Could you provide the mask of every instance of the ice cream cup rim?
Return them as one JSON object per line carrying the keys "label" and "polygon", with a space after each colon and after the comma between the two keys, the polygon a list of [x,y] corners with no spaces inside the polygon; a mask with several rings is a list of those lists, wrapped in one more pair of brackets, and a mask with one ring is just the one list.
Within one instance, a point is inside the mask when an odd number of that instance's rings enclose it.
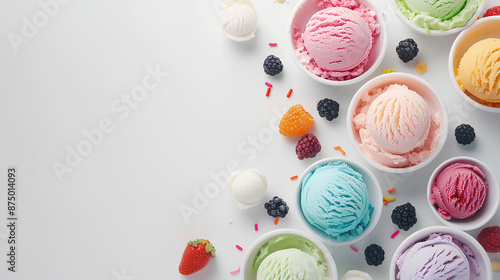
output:
{"label": "ice cream cup rim", "polygon": [[491,264],[488,256],[486,252],[476,239],[467,233],[459,229],[440,225],[441,226],[430,226],[419,230],[415,232],[410,235],[398,246],[393,255],[391,261],[390,265],[389,274],[390,280],[396,280],[396,263],[397,259],[401,253],[403,253],[405,249],[409,247],[416,242],[428,236],[433,233],[442,233],[449,234],[458,239],[459,241],[468,245],[479,254],[479,256],[475,255],[480,263],[484,264],[485,268],[481,273],[486,273],[486,277],[482,280],[492,280],[493,277]]}
{"label": "ice cream cup rim", "polygon": [[[499,207],[500,194],[498,182],[494,173],[488,165],[481,161],[475,158],[464,156],[458,156],[449,159],[441,163],[433,172],[429,178],[427,186],[427,194],[426,199],[431,211],[441,223],[447,226],[454,227],[464,231],[474,230],[486,224],[496,213]],[[461,220],[459,224],[456,219],[446,220],[441,217],[437,211],[437,207],[431,204],[429,197],[431,193],[431,189],[434,182],[441,171],[455,163],[468,163],[479,167],[485,174],[488,186],[487,196],[484,203],[488,201],[492,201],[493,205],[487,205],[488,209],[478,215],[482,215],[479,220],[472,221],[468,218]],[[492,195],[492,199],[488,197]],[[496,199],[493,197],[496,196]],[[469,222],[466,220],[469,219]]]}
{"label": "ice cream cup rim", "polygon": [[388,28],[381,10],[374,4],[372,0],[355,0],[358,1],[369,3],[369,8],[377,13],[377,21],[380,26],[380,31],[378,40],[382,40],[382,44],[380,53],[374,63],[362,74],[352,79],[340,81],[336,81],[325,79],[315,75],[305,68],[296,56],[293,41],[293,22],[296,15],[301,8],[308,2],[313,0],[300,0],[293,9],[290,17],[289,17],[287,26],[288,46],[292,59],[297,66],[309,77],[318,82],[335,87],[340,86],[346,86],[355,84],[365,79],[369,76],[374,73],[374,72],[382,62],[385,55],[388,43]]}
{"label": "ice cream cup rim", "polygon": [[401,11],[397,5],[395,0],[390,0],[389,2],[391,7],[393,11],[397,16],[407,27],[416,32],[423,35],[432,36],[445,36],[454,34],[463,30],[467,28],[476,21],[478,17],[482,12],[484,8],[486,0],[482,0],[479,4],[477,11],[474,14],[464,25],[455,27],[445,31],[437,30],[429,30],[429,32],[424,28],[418,26],[409,20]]}
{"label": "ice cream cup rim", "polygon": [[[465,36],[472,30],[479,25],[483,24],[490,21],[500,21],[500,17],[496,16],[489,16],[491,17],[482,18],[476,21],[465,29],[461,31],[459,35],[455,39],[450,50],[448,62],[448,69],[451,81],[456,92],[466,100],[470,104],[481,110],[488,112],[496,113],[500,113],[500,108],[496,108],[487,106],[479,103],[475,101],[465,94],[458,84],[456,80],[455,75],[453,64],[457,46],[460,44],[464,36]],[[497,35],[497,38],[500,38],[500,30]]]}
{"label": "ice cream cup rim", "polygon": [[[314,235],[324,243],[330,246],[342,246],[351,244],[361,240],[371,233],[371,232],[376,226],[381,216],[382,210],[382,193],[380,185],[374,174],[364,165],[353,160],[341,157],[331,157],[329,158],[325,158],[317,161],[308,166],[302,173],[297,180],[297,202],[296,213],[298,214],[301,226],[307,230],[310,233]],[[366,184],[368,189],[374,189],[377,197],[369,197],[369,202],[373,203],[374,209],[371,218],[370,225],[366,228],[364,232],[354,239],[340,242],[326,236],[326,234],[318,234],[319,230],[310,225],[305,218],[300,205],[300,197],[302,182],[306,175],[318,166],[335,161],[340,161],[344,162],[350,166],[356,171],[368,176],[370,181],[374,184]],[[363,181],[367,181],[365,177]]]}
{"label": "ice cream cup rim", "polygon": [[266,242],[273,237],[278,235],[285,234],[290,234],[300,236],[306,238],[317,246],[323,254],[327,264],[327,272],[330,268],[330,275],[325,276],[331,278],[328,280],[338,280],[338,273],[335,261],[333,257],[326,246],[316,237],[314,235],[307,232],[296,229],[288,228],[273,230],[263,234],[255,240],[245,252],[241,268],[242,279],[247,280],[252,280],[245,278],[246,272],[249,268],[251,270],[253,266],[253,261],[258,251],[262,246]]}
{"label": "ice cream cup rim", "polygon": [[[371,79],[362,86],[358,90],[354,95],[349,105],[347,113],[347,124],[348,134],[351,141],[356,147],[358,154],[367,162],[372,166],[382,171],[392,173],[410,173],[422,168],[427,165],[433,160],[435,159],[444,146],[447,137],[448,121],[446,106],[442,98],[437,94],[437,90],[429,83],[423,79],[415,75],[401,72],[392,72],[394,73],[383,74]],[[415,165],[399,168],[390,167],[377,163],[363,153],[359,147],[357,142],[354,137],[354,131],[352,125],[352,115],[363,92],[375,83],[381,80],[394,78],[395,77],[403,77],[415,80],[430,90],[439,102],[442,112],[440,112],[443,119],[442,123],[440,123],[440,131],[445,132],[440,134],[440,139],[436,149],[425,161]]]}

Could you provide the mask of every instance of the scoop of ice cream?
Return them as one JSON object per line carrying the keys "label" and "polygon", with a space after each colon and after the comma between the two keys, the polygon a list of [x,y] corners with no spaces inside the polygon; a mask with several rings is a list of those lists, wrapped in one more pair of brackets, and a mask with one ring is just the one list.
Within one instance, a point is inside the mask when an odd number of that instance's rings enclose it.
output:
{"label": "scoop of ice cream", "polygon": [[405,2],[408,7],[415,12],[422,13],[427,13],[433,17],[439,18],[445,20],[451,18],[460,12],[467,0],[406,0]]}
{"label": "scoop of ice cream", "polygon": [[321,279],[322,272],[320,270],[315,260],[312,256],[297,249],[292,248],[278,251],[273,253],[266,257],[259,267],[257,273],[257,280],[286,280],[290,279],[305,280],[312,280]]}
{"label": "scoop of ice cream", "polygon": [[354,170],[344,162],[339,161],[335,161],[319,166],[306,175],[302,183],[300,198],[301,207],[304,215],[308,222],[315,227],[325,232],[339,242],[353,239],[360,235],[369,225],[374,207],[369,201],[367,187],[363,180],[362,175]]}
{"label": "scoop of ice cream", "polygon": [[447,280],[451,279],[458,280],[466,280],[475,279],[480,274],[479,267],[471,248],[455,239],[451,235],[445,234],[439,234],[431,234],[427,240],[415,243],[397,258],[396,265],[399,270],[396,276],[396,280]]}
{"label": "scoop of ice cream", "polygon": [[428,105],[422,97],[413,91],[408,89],[405,85],[401,85],[393,84],[388,87],[386,91],[375,99],[371,104],[366,115],[366,127],[374,141],[381,147],[390,152],[398,154],[404,154],[423,144],[429,134],[430,122],[430,111]]}
{"label": "scoop of ice cream", "polygon": [[234,0],[227,3],[223,9],[220,14],[220,19],[226,36],[233,40],[238,41],[245,41],[250,39],[254,37],[254,34],[257,27],[257,19],[258,17],[251,2],[244,0]]}
{"label": "scoop of ice cream", "polygon": [[372,46],[372,33],[366,21],[357,13],[350,9],[342,7],[331,7],[316,12],[311,18],[306,26],[304,34],[304,44],[309,53],[318,66],[326,70],[343,71],[351,69],[358,65],[367,58]]}
{"label": "scoop of ice cream", "polygon": [[431,203],[438,206],[438,212],[443,218],[448,220],[452,218],[463,219],[474,215],[482,206],[485,200],[487,192],[487,184],[484,173],[477,167],[469,164],[457,163],[449,166],[439,173],[433,185],[429,199]]}
{"label": "scoop of ice cream", "polygon": [[229,182],[229,191],[230,195],[237,205],[239,209],[246,209],[258,205],[261,201],[267,189],[267,181],[266,177],[257,170],[253,169],[243,170],[245,171],[235,172],[232,173]]}
{"label": "scoop of ice cream", "polygon": [[350,270],[340,279],[343,280],[373,280],[373,279],[368,273],[356,270]]}
{"label": "scoop of ice cream", "polygon": [[494,38],[488,38],[475,43],[467,50],[461,59],[458,70],[458,75],[457,80],[462,87],[473,95],[482,100],[490,102],[500,102],[500,39]]}
{"label": "scoop of ice cream", "polygon": [[253,262],[252,271],[257,273],[257,279],[267,279],[271,280],[280,279],[302,279],[321,280],[326,278],[325,274],[326,270],[326,262],[320,249],[312,242],[304,237],[293,234],[280,234],[269,239],[259,250]]}

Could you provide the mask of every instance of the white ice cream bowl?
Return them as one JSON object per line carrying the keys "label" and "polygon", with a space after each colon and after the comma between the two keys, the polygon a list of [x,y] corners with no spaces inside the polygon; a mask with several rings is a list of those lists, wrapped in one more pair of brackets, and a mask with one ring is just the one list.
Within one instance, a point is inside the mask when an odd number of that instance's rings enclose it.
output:
{"label": "white ice cream bowl", "polygon": [[250,246],[245,252],[241,268],[241,272],[243,276],[242,280],[251,280],[256,279],[256,274],[252,271],[254,260],[258,253],[260,248],[269,240],[273,237],[283,234],[290,234],[299,236],[309,240],[319,248],[323,255],[325,259],[327,265],[326,270],[326,276],[328,280],[338,280],[338,274],[336,264],[331,254],[324,244],[320,242],[317,238],[310,234],[309,233],[294,229],[278,229],[264,234],[254,241]]}
{"label": "white ice cream bowl", "polygon": [[[394,73],[384,74],[374,78],[363,85],[356,93],[353,97],[350,103],[347,114],[347,125],[349,137],[352,143],[362,158],[372,166],[382,171],[392,173],[407,173],[415,171],[429,164],[439,153],[443,147],[447,138],[448,124],[448,119],[445,104],[434,88],[427,82],[421,78],[410,74],[395,72]],[[359,103],[371,90],[382,87],[387,86],[392,84],[406,85],[409,89],[414,91],[420,95],[427,103],[432,114],[438,113],[440,125],[439,130],[439,141],[433,153],[425,160],[418,164],[405,167],[390,167],[377,162],[364,153],[359,146],[361,142],[359,134],[354,127],[353,119],[355,111]]]}
{"label": "white ice cream bowl", "polygon": [[475,22],[478,17],[482,12],[484,8],[485,2],[484,0],[480,3],[477,10],[471,18],[462,26],[458,26],[445,31],[437,30],[427,30],[417,25],[408,19],[401,11],[397,5],[395,0],[389,0],[389,3],[393,11],[402,22],[410,29],[420,34],[431,36],[445,36],[454,34],[463,30]]}
{"label": "white ice cream bowl", "polygon": [[[339,246],[348,245],[359,241],[366,237],[376,226],[380,218],[382,212],[383,200],[381,188],[374,174],[367,168],[361,164],[343,157],[333,157],[331,158],[326,158],[318,161],[310,165],[301,175],[298,179],[296,204],[293,209],[295,209],[295,213],[298,217],[302,228],[322,241],[326,246]],[[371,221],[367,228],[360,235],[353,239],[345,241],[338,241],[328,234],[309,223],[303,213],[301,206],[301,196],[302,182],[305,176],[319,166],[333,161],[339,161],[344,162],[349,165],[353,169],[362,175],[364,183],[365,183],[367,188],[369,201],[375,207],[371,215]]]}
{"label": "white ice cream bowl", "polygon": [[455,40],[450,51],[448,63],[448,69],[451,81],[456,92],[466,100],[470,104],[484,111],[496,113],[500,113],[500,102],[495,104],[482,101],[467,91],[465,92],[461,89],[456,79],[455,71],[458,67],[461,59],[467,50],[475,43],[484,39],[491,38],[500,38],[500,17],[496,16],[491,16],[489,17],[483,18],[477,21],[468,28],[462,31]]}
{"label": "white ice cream bowl", "polygon": [[[474,158],[460,156],[462,157],[455,157],[447,160],[440,164],[434,171],[430,177],[428,182],[426,199],[431,210],[438,220],[444,225],[457,228],[466,231],[477,229],[484,225],[491,220],[498,210],[500,198],[500,187],[493,171],[484,163]],[[485,175],[485,180],[488,184],[488,188],[485,200],[483,205],[473,216],[463,219],[454,219],[446,220],[440,216],[437,210],[438,209],[437,205],[432,205],[429,199],[432,187],[439,173],[449,166],[456,163],[464,163],[479,167]]]}
{"label": "white ice cream bowl", "polygon": [[376,12],[377,16],[377,21],[380,26],[380,32],[378,36],[374,41],[367,65],[364,66],[365,72],[362,74],[352,79],[341,81],[335,81],[322,78],[310,72],[299,60],[295,52],[294,41],[294,28],[297,27],[302,32],[304,31],[307,24],[312,15],[320,10],[317,6],[318,2],[317,0],[300,0],[295,7],[289,20],[287,32],[288,40],[287,44],[293,61],[307,76],[318,82],[332,86],[345,86],[357,83],[363,80],[372,74],[378,67],[382,61],[386,52],[388,41],[388,31],[386,23],[382,14],[379,8],[369,0],[357,0],[357,2]]}
{"label": "white ice cream bowl", "polygon": [[440,233],[449,234],[462,243],[467,245],[471,248],[474,255],[477,260],[480,267],[480,280],[491,280],[493,279],[491,263],[487,254],[477,240],[470,235],[456,228],[443,226],[431,226],[417,231],[406,238],[397,248],[391,260],[389,272],[389,280],[396,280],[396,275],[398,271],[396,263],[399,256],[408,248],[417,242],[426,239],[431,233]]}

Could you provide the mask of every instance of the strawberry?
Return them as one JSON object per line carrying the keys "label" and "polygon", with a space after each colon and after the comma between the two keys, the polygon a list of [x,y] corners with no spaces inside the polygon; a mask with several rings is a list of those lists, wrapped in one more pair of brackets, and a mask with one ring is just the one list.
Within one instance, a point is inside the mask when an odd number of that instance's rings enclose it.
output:
{"label": "strawberry", "polygon": [[196,239],[198,240],[188,242],[183,254],[181,260],[179,267],[179,272],[183,275],[189,275],[199,271],[205,267],[209,263],[210,259],[215,257],[215,248],[208,240],[202,239]]}

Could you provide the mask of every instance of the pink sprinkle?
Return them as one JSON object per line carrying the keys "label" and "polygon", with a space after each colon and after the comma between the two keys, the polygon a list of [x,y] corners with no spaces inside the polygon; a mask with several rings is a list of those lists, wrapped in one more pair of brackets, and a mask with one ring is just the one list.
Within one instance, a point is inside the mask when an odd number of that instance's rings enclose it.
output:
{"label": "pink sprinkle", "polygon": [[257,222],[254,226],[255,231],[258,231],[258,225]]}
{"label": "pink sprinkle", "polygon": [[273,85],[267,82],[265,82],[265,85],[269,87],[273,87]]}
{"label": "pink sprinkle", "polygon": [[241,246],[237,245],[236,244],[236,248],[241,251],[243,250]]}
{"label": "pink sprinkle", "polygon": [[358,249],[357,249],[352,246],[350,246],[350,249],[354,251],[354,252],[358,252]]}
{"label": "pink sprinkle", "polygon": [[236,270],[232,271],[230,271],[230,274],[235,274],[239,272],[241,268],[241,266],[239,266]]}
{"label": "pink sprinkle", "polygon": [[391,235],[391,239],[393,239],[401,232],[398,230]]}
{"label": "pink sprinkle", "polygon": [[277,46],[277,43],[269,43],[269,46]]}

